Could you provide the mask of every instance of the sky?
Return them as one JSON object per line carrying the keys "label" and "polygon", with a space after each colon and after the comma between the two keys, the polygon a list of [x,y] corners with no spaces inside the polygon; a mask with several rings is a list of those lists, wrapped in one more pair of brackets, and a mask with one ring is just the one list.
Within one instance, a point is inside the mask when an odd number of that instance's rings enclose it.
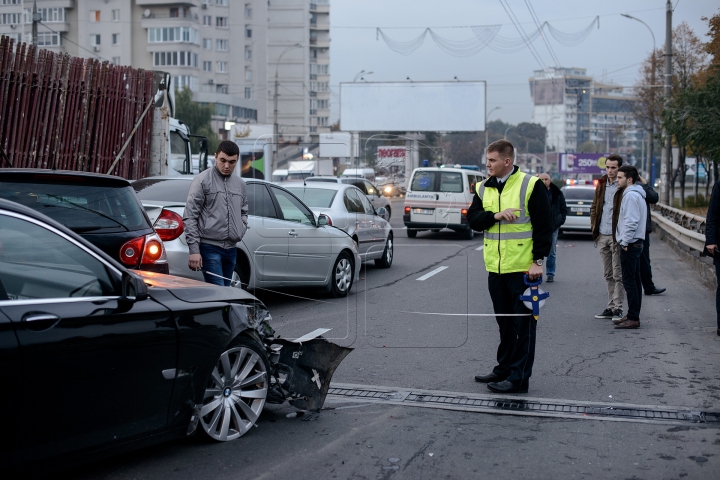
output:
{"label": "sky", "polygon": [[[405,81],[408,76],[413,81],[483,80],[487,82],[487,111],[500,107],[489,115],[489,121],[498,119],[512,123],[532,121],[532,106],[528,80],[541,65],[554,66],[555,62],[542,39],[538,37],[533,43],[536,54],[525,48],[516,53],[498,53],[487,47],[471,56],[457,57],[442,51],[428,35],[422,46],[407,56],[393,51],[377,33],[378,26],[390,38],[397,41],[409,41],[416,38],[428,27],[443,38],[456,41],[473,39],[472,26],[501,25],[498,35],[519,40],[520,35],[499,0],[330,0],[330,60],[332,114],[331,123],[339,119],[339,83],[352,81],[362,71],[374,73],[361,76],[368,82]],[[527,4],[533,8],[541,24],[546,21],[563,33],[573,33],[583,30],[599,15],[599,23],[581,43],[571,47],[561,45],[551,35],[545,35],[561,67],[586,68],[588,76],[626,86],[632,86],[638,81],[640,64],[652,52],[653,40],[649,30],[643,24],[619,15],[627,13],[644,21],[653,31],[657,48],[664,48],[665,36],[666,0],[505,0],[527,34],[537,29]],[[708,25],[700,18],[720,12],[719,0],[674,0],[673,27],[685,20],[703,41],[707,40]]]}

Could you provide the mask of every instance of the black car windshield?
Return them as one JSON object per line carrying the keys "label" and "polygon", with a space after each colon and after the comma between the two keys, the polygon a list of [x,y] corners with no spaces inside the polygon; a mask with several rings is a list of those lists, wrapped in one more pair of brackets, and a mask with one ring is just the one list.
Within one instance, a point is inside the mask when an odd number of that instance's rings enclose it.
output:
{"label": "black car windshield", "polygon": [[136,181],[132,184],[140,200],[153,201],[186,203],[190,187],[192,182],[187,180],[175,180],[147,178]]}
{"label": "black car windshield", "polygon": [[36,182],[32,183],[18,182],[0,182],[0,197],[24,205],[44,214],[58,222],[79,233],[112,233],[151,228],[131,187],[96,186],[73,183],[64,184]]}
{"label": "black car windshield", "polygon": [[595,193],[595,189],[591,188],[563,187],[562,191],[567,202],[568,201],[593,201]]}
{"label": "black car windshield", "polygon": [[308,206],[312,208],[328,208],[331,206],[337,192],[336,190],[321,189],[301,187],[292,187],[287,189],[301,200]]}

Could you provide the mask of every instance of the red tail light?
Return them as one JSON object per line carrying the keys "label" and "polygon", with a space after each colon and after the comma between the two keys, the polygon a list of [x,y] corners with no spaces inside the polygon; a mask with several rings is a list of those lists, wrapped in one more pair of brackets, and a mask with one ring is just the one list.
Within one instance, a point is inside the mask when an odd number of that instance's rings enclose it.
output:
{"label": "red tail light", "polygon": [[142,265],[161,263],[167,263],[167,258],[161,238],[156,234],[150,234],[143,237],[138,237],[127,242],[120,248],[120,259],[122,263],[131,268],[137,268]]}
{"label": "red tail light", "polygon": [[411,207],[407,206],[404,209],[404,214],[410,214],[411,210]]}
{"label": "red tail light", "polygon": [[179,237],[184,231],[184,226],[182,217],[178,214],[172,211],[163,209],[156,221],[154,227],[161,240],[166,241],[170,241]]}
{"label": "red tail light", "polygon": [[468,211],[468,209],[461,209],[461,216],[463,217],[467,217]]}

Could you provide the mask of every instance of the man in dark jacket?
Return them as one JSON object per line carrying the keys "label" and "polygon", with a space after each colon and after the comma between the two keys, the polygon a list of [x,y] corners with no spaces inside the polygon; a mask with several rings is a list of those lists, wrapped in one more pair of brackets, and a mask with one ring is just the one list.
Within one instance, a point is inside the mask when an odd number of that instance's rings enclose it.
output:
{"label": "man in dark jacket", "polygon": [[720,232],[718,228],[720,219],[720,180],[714,185],[706,218],[706,227],[705,231],[706,239],[705,243],[706,247],[706,252],[713,256],[718,286],[716,290],[717,333],[720,337],[720,251],[718,247],[720,244]]}
{"label": "man in dark jacket", "polygon": [[550,252],[547,258],[546,269],[547,283],[553,282],[556,269],[556,247],[559,231],[559,227],[565,223],[567,215],[567,207],[564,195],[560,189],[552,183],[550,177],[547,173],[543,173],[539,177],[546,186],[548,199],[551,207],[552,224],[553,232],[551,248]]}
{"label": "man in dark jacket", "polygon": [[651,212],[650,205],[658,203],[659,195],[642,177],[639,177],[640,184],[646,195],[647,212],[646,233],[643,248],[640,260],[640,272],[642,285],[645,295],[657,295],[666,291],[666,288],[657,288],[653,282],[649,251],[650,235],[652,231]]}
{"label": "man in dark jacket", "polygon": [[248,205],[245,180],[233,174],[238,162],[239,148],[234,142],[226,140],[219,143],[215,158],[215,166],[202,172],[193,179],[189,190],[183,221],[189,253],[188,267],[193,270],[202,270],[206,282],[229,287],[236,262],[236,243],[242,239],[247,229],[248,219]]}

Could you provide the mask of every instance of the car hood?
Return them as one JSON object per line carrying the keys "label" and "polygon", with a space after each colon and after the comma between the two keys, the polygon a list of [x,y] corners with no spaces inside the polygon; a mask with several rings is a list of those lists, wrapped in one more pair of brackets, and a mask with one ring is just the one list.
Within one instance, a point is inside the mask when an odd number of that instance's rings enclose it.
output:
{"label": "car hood", "polygon": [[169,291],[172,295],[181,300],[189,303],[249,301],[256,301],[260,303],[253,295],[239,288],[227,287],[223,287],[207,283],[185,278],[146,271],[133,270],[133,273],[141,277],[148,286],[149,293],[152,298],[154,290],[161,289]]}

